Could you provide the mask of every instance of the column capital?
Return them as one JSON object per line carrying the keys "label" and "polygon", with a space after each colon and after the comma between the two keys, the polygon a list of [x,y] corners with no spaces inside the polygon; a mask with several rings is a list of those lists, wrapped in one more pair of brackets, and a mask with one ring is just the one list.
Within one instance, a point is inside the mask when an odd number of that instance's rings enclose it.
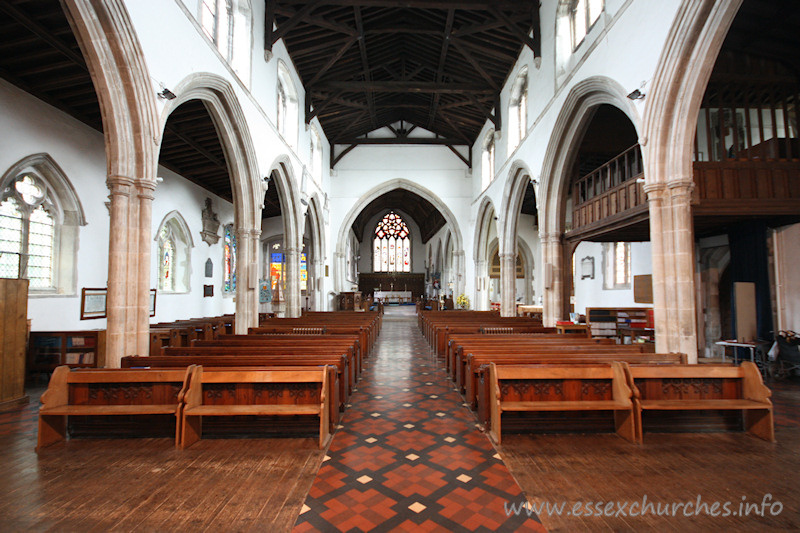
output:
{"label": "column capital", "polygon": [[107,187],[115,194],[120,193],[119,189],[123,187],[131,187],[135,185],[136,180],[132,178],[125,176],[113,175],[109,175],[106,180]]}
{"label": "column capital", "polygon": [[156,180],[144,178],[138,178],[133,181],[138,188],[151,191],[155,191],[157,184]]}
{"label": "column capital", "polygon": [[562,233],[558,232],[549,232],[540,234],[540,238],[544,244],[560,244],[561,242]]}

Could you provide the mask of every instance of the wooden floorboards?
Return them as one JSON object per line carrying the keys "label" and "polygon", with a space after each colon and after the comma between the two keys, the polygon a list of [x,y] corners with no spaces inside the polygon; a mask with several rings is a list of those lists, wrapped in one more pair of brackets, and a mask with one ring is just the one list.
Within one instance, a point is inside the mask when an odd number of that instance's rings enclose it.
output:
{"label": "wooden floorboards", "polygon": [[78,439],[44,449],[37,457],[34,432],[5,432],[0,435],[0,531],[290,531],[324,456],[316,439],[205,439],[186,450],[176,450],[170,439],[122,439],[106,440]]}
{"label": "wooden floorboards", "polygon": [[[800,495],[798,481],[800,473],[800,427],[776,428],[777,443],[770,443],[739,433],[663,434],[645,434],[645,445],[633,445],[612,434],[590,435],[506,435],[499,453],[530,500],[534,505],[567,503],[564,515],[539,513],[542,524],[550,531],[753,531],[800,531]],[[614,502],[614,515],[618,509],[616,503],[648,502],[666,504],[691,502],[696,505],[698,495],[709,507],[715,502],[731,502],[729,509],[739,515],[741,502],[758,504],[758,512],[766,494],[772,495],[767,503],[782,502],[782,512],[776,516],[771,515],[778,507],[767,508],[763,517],[751,510],[749,516],[711,516],[702,512],[697,516],[685,516],[683,507],[676,507],[677,516],[658,516],[654,513],[630,518],[627,507],[616,517],[599,516],[594,502]],[[591,516],[566,516],[576,502],[593,502]],[[581,513],[586,515],[586,506],[581,506]],[[694,505],[687,514],[694,515]]]}

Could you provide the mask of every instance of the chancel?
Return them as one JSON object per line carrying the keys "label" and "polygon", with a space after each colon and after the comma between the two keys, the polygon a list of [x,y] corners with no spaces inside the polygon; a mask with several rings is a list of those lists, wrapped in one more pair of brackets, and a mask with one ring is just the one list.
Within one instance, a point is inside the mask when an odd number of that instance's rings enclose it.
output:
{"label": "chancel", "polygon": [[[795,0],[188,0],[15,0],[0,2],[0,305],[4,322],[0,363],[0,522],[5,530],[509,531],[683,529],[800,530],[795,473],[800,467],[800,339],[800,144],[798,130],[800,4]],[[650,512],[649,503],[687,512]]]}

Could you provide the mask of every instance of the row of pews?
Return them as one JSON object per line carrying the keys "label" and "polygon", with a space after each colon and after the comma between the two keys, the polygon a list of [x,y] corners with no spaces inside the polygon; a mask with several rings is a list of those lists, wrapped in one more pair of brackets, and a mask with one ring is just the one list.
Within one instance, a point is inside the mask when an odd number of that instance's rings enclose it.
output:
{"label": "row of pews", "polygon": [[614,339],[588,337],[582,334],[557,334],[554,328],[545,328],[531,318],[500,317],[496,312],[462,311],[422,311],[418,317],[420,328],[431,346],[432,354],[446,369],[457,390],[464,396],[465,404],[475,411],[479,421],[497,443],[501,443],[502,431],[575,432],[613,431],[630,442],[641,443],[646,432],[741,430],[768,441],[775,441],[771,395],[755,365],[689,365],[684,353],[655,353],[651,344],[617,345]]}
{"label": "row of pews", "polygon": [[247,335],[235,335],[223,325],[211,335],[164,344],[156,355],[123,357],[121,369],[73,369],[59,366],[42,398],[38,449],[63,440],[68,436],[171,437],[183,449],[205,436],[297,436],[318,433],[321,447],[325,446],[331,431],[348,402],[380,330],[383,316],[378,312],[316,312],[288,320],[265,315],[258,328],[251,328]]}

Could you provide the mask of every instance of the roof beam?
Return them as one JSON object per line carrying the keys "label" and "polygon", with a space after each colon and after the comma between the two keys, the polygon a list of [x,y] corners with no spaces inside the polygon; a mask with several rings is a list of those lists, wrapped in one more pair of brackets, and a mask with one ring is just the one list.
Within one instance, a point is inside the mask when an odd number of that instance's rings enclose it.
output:
{"label": "roof beam", "polygon": [[[285,22],[278,26],[276,30],[271,32],[271,38],[270,47],[283,37],[300,22],[304,21],[307,16],[322,3],[322,0],[312,0],[312,1],[305,3],[305,5]],[[268,3],[277,1],[275,0],[267,0]]]}
{"label": "roof beam", "polygon": [[88,68],[82,55],[73,51],[71,48],[47,29],[18,9],[9,2],[0,2],[0,9],[27,29],[49,44],[76,65],[88,73]]}
{"label": "roof beam", "polygon": [[[505,23],[506,27],[522,42],[522,44],[527,46],[535,53],[539,47],[528,34],[519,29],[515,22],[510,19],[505,13],[496,7],[494,6],[489,9],[498,19]],[[538,13],[538,9],[534,10]]]}
{"label": "roof beam", "polygon": [[411,81],[399,82],[371,81],[327,81],[315,84],[313,90],[342,90],[352,92],[367,92],[365,91],[396,93],[430,93],[463,94],[495,94],[494,90],[486,88],[482,83],[444,83]]}
{"label": "roof beam", "polygon": [[[367,54],[366,45],[360,6],[354,6],[354,13],[358,37],[359,47],[362,65],[364,80],[368,82],[372,81]],[[372,92],[367,91],[367,102],[369,110],[370,118],[373,128],[377,127],[374,98]]]}
{"label": "roof beam", "polygon": [[469,142],[465,140],[448,138],[434,137],[415,138],[409,137],[399,137],[371,138],[366,137],[360,138],[337,139],[332,141],[333,144],[370,145],[442,145],[454,145],[469,146]]}
{"label": "roof beam", "polygon": [[[456,9],[486,11],[495,6],[501,9],[512,10],[527,10],[530,5],[530,0],[325,0],[325,5],[346,6],[383,7],[429,9]],[[281,0],[287,4],[299,4],[306,3],[302,0]]]}
{"label": "roof beam", "polygon": [[307,84],[311,86],[315,83],[343,56],[356,41],[357,37],[353,36],[344,43],[329,59],[326,63]]}
{"label": "roof beam", "polygon": [[[450,35],[452,31],[455,10],[453,9],[448,10],[448,11],[439,58],[436,74],[436,82],[440,84],[443,80],[443,78],[445,63],[450,42]],[[436,114],[439,103],[440,93],[436,93],[430,110],[428,121],[428,130],[432,127]]]}

